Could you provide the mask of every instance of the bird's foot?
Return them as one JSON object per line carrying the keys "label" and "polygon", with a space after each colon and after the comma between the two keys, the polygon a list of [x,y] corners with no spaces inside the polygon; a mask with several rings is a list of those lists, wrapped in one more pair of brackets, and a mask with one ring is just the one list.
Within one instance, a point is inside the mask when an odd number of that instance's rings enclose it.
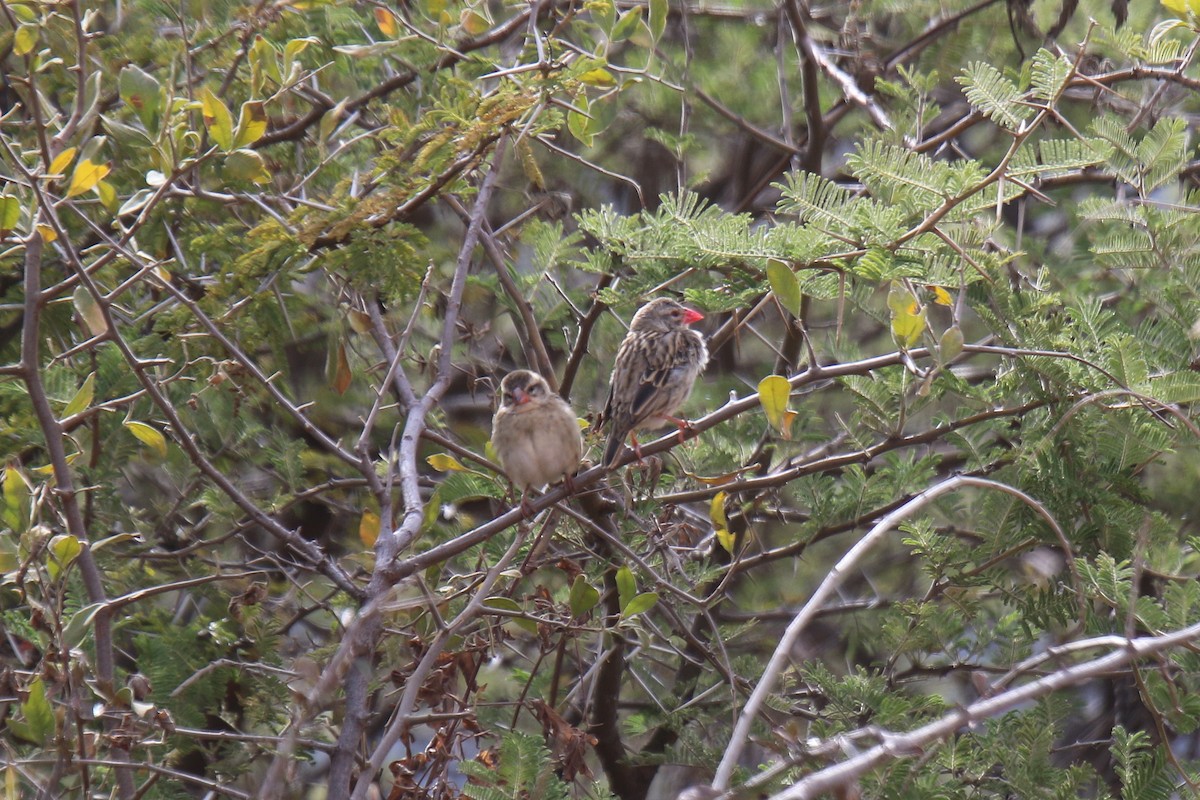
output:
{"label": "bird's foot", "polygon": [[679,441],[682,445],[688,438],[698,435],[698,431],[689,420],[685,419],[668,416],[667,420],[677,426]]}

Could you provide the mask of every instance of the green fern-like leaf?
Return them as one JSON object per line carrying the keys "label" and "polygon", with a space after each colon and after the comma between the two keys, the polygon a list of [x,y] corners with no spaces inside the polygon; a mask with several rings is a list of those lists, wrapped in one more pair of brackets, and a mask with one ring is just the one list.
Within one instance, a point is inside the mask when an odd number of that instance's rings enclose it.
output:
{"label": "green fern-like leaf", "polygon": [[1054,54],[1044,48],[1038,51],[1032,59],[1031,82],[1032,93],[1035,98],[1046,101],[1051,101],[1057,98],[1062,90],[1072,71],[1072,66],[1070,62],[1065,56]]}
{"label": "green fern-like leaf", "polygon": [[1031,108],[1020,103],[1020,92],[1017,86],[994,67],[985,62],[978,61],[968,65],[964,75],[955,80],[964,87],[964,92],[969,102],[982,113],[1005,128],[1015,130],[1031,115]]}

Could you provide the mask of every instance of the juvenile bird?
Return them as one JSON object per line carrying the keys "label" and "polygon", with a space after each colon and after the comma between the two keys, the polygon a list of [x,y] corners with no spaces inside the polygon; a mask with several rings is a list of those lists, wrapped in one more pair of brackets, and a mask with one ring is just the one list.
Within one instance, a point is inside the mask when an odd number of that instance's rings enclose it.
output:
{"label": "juvenile bird", "polygon": [[501,382],[501,402],[493,417],[492,443],[505,472],[515,485],[523,489],[522,504],[526,503],[524,492],[571,476],[578,466],[582,452],[582,439],[577,417],[569,404],[552,391],[542,376],[527,370],[515,370],[506,375]]}
{"label": "juvenile bird", "polygon": [[642,428],[657,427],[671,421],[683,429],[688,423],[670,416],[688,397],[696,379],[707,363],[708,355],[702,335],[687,326],[703,319],[703,315],[668,298],[659,298],[643,306],[634,316],[629,331],[619,348],[610,382],[610,391],[602,419],[611,427],[602,464],[608,466],[614,462],[626,438],[632,436],[635,452],[638,447],[635,431]]}

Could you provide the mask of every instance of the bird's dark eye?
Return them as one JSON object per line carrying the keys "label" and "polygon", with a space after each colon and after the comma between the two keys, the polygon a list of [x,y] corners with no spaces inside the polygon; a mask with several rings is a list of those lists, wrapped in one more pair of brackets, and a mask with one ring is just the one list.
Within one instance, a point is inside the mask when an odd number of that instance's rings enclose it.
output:
{"label": "bird's dark eye", "polygon": [[538,395],[542,393],[542,386],[536,384],[529,387],[528,394],[533,395]]}

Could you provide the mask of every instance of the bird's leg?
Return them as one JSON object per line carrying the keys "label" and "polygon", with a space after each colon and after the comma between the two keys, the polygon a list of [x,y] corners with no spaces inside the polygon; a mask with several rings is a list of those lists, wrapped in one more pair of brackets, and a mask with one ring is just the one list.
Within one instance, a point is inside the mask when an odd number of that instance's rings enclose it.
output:
{"label": "bird's leg", "polygon": [[520,504],[519,504],[523,514],[527,517],[532,517],[534,512],[531,500],[529,494],[529,488],[527,487],[522,489]]}
{"label": "bird's leg", "polygon": [[569,494],[573,496],[576,492],[576,488],[574,482],[574,473],[567,472],[569,473],[564,474],[563,480],[563,484]]}
{"label": "bird's leg", "polygon": [[644,463],[645,461],[642,451],[635,432],[631,432],[629,436],[632,446],[632,448],[637,458],[639,464]]}
{"label": "bird's leg", "polygon": [[678,437],[681,444],[685,442],[687,438],[697,435],[698,433],[690,421],[685,419],[668,416],[664,418],[678,427]]}

